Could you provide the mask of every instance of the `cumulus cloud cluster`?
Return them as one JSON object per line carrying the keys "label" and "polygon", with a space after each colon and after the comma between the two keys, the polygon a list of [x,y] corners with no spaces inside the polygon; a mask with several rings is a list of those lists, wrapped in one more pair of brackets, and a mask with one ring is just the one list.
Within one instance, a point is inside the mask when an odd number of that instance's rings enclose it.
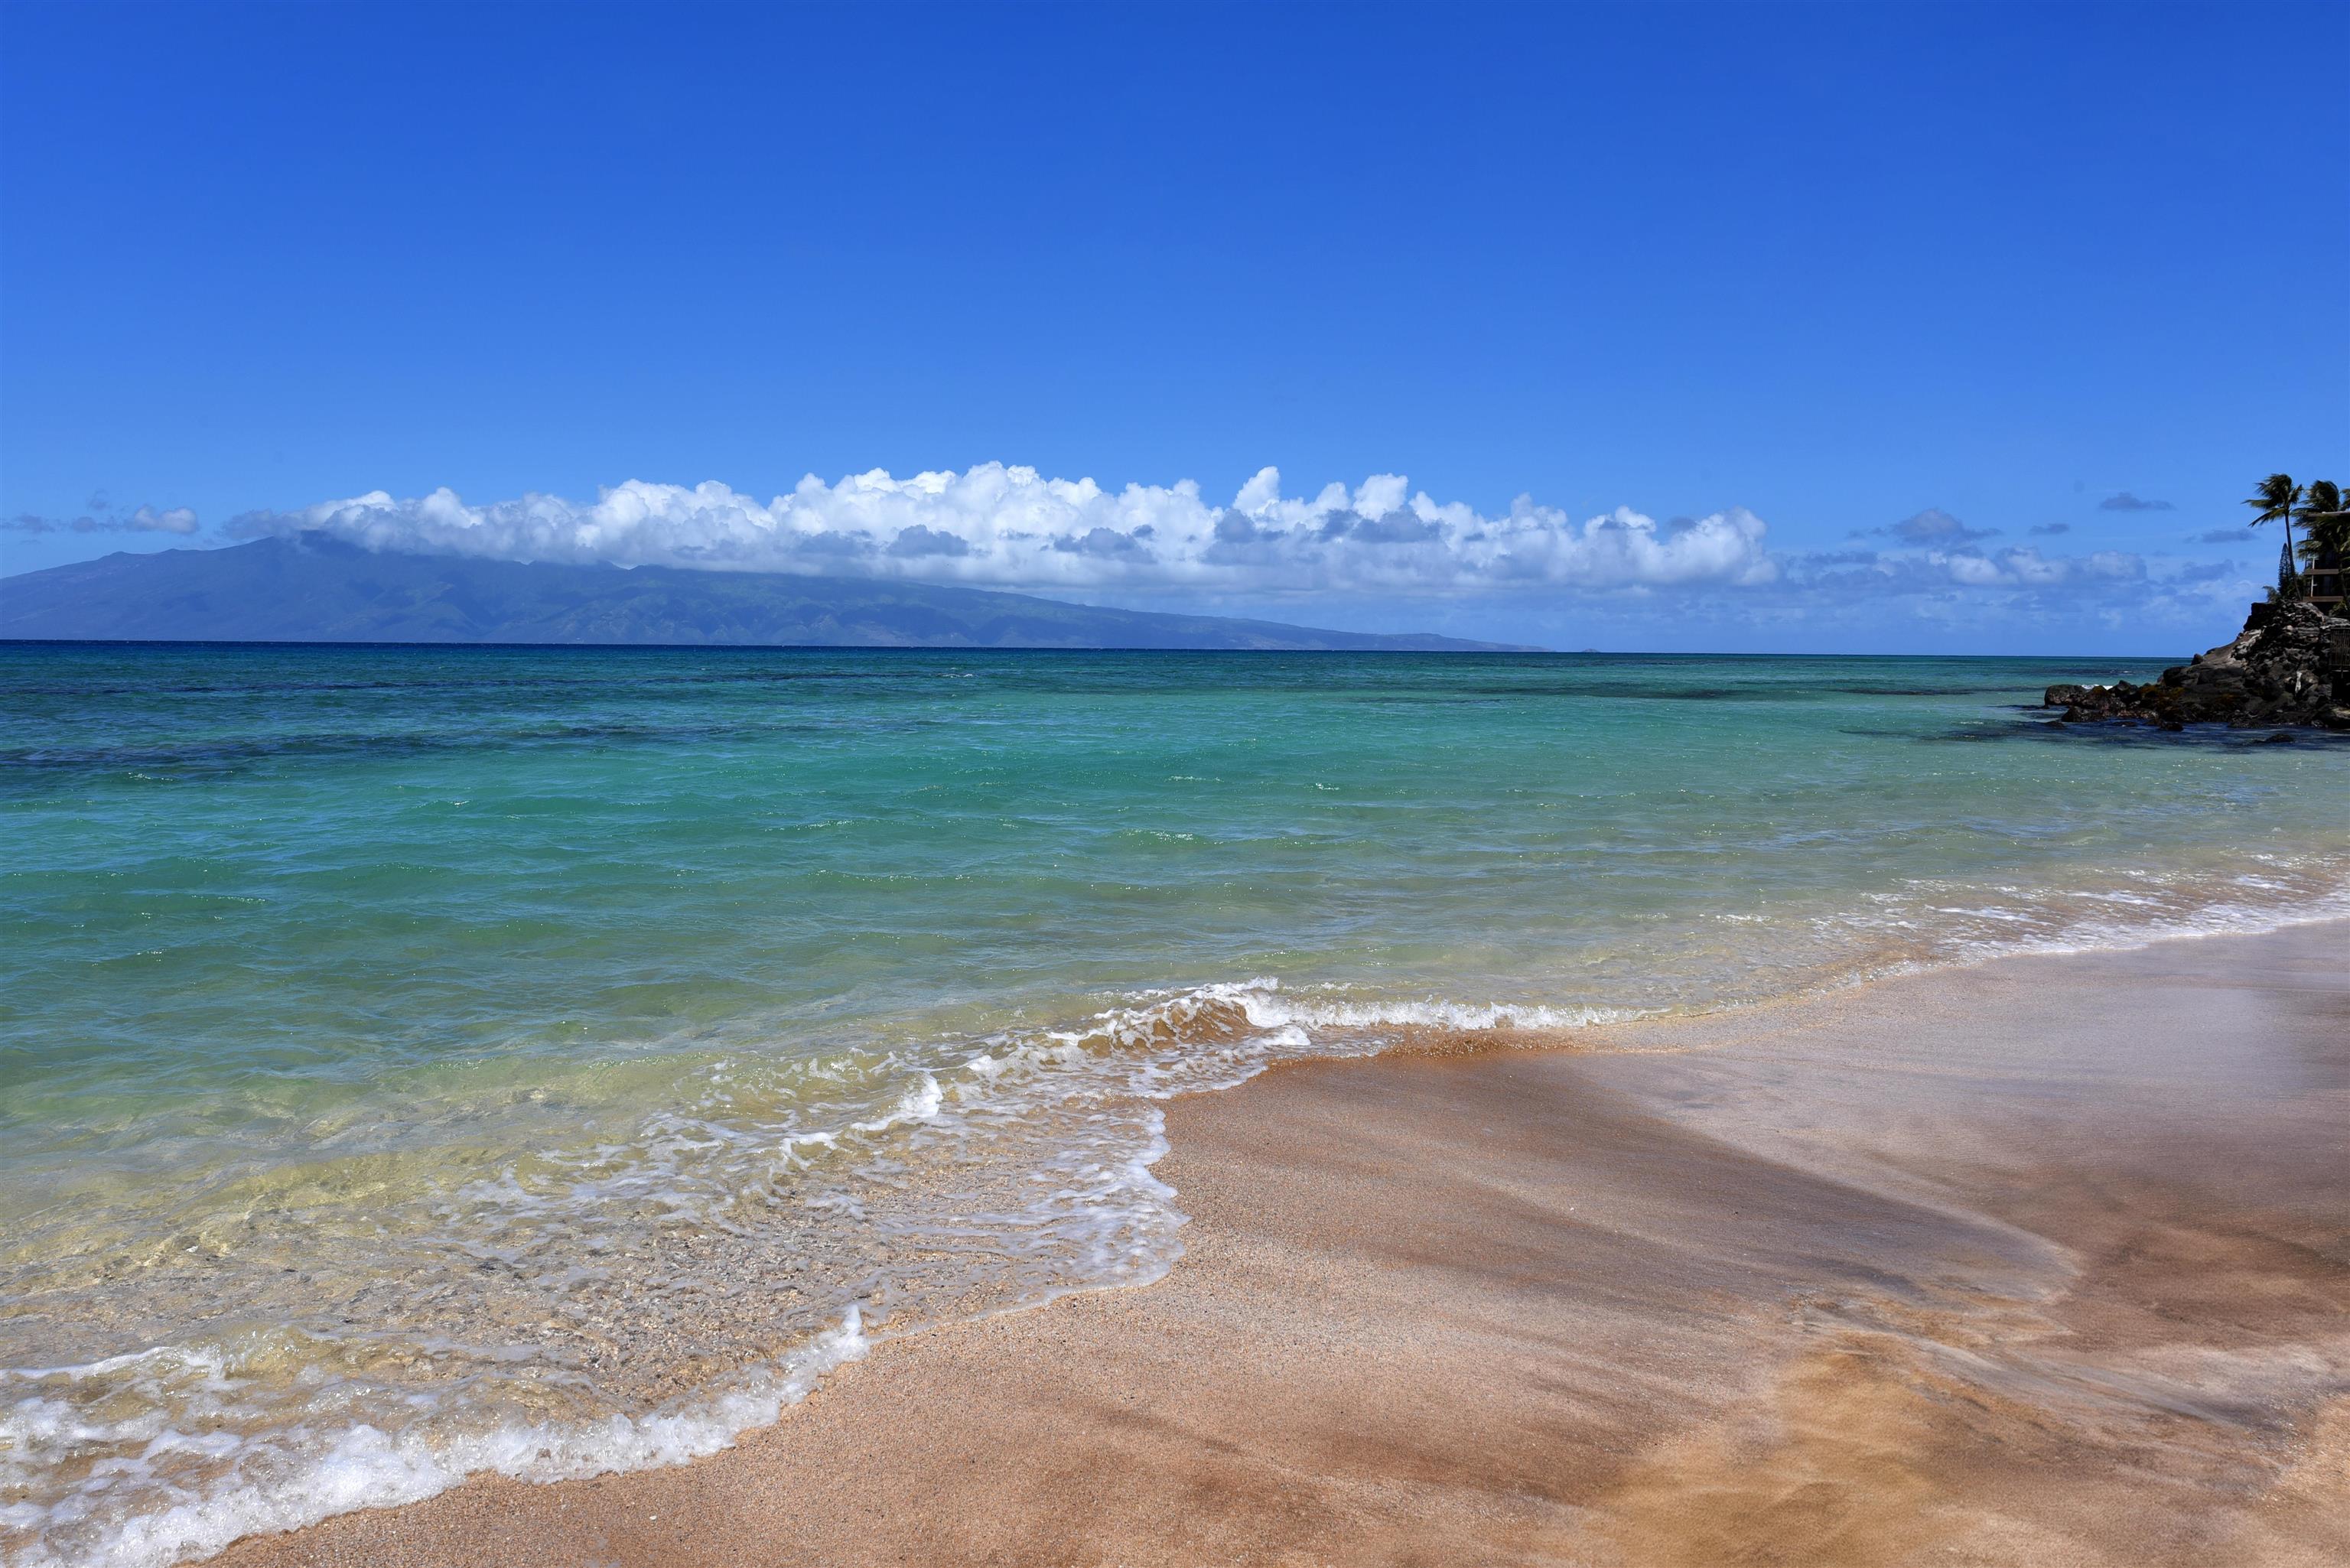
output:
{"label": "cumulus cloud cluster", "polygon": [[[1992,543],[2002,533],[1934,508],[1853,535],[1849,548],[1822,553],[1771,548],[1763,522],[1742,508],[1662,522],[1627,508],[1579,520],[1524,496],[1496,515],[1435,499],[1394,474],[1287,496],[1276,469],[1263,469],[1224,504],[1211,503],[1193,482],[1107,490],[1091,481],[1046,478],[1032,468],[993,463],[899,478],[879,470],[827,483],[815,477],[764,503],[716,482],[690,487],[629,481],[583,503],[543,493],[473,506],[446,489],[409,500],[380,493],[235,519],[225,531],[244,537],[320,533],[375,550],[533,561],[654,565],[952,582],[1099,599],[1236,607],[1248,601],[1319,594],[1389,606],[1427,597],[1480,598],[1529,612],[1563,601],[1663,599],[1708,616],[1791,617],[1893,613],[1920,616],[2197,615],[2245,588],[2228,568],[2200,569],[2111,549],[2071,556]],[[2029,533],[2054,537],[2067,526],[2044,523]]]}
{"label": "cumulus cloud cluster", "polygon": [[1497,516],[1413,491],[1401,475],[1375,475],[1352,489],[1333,483],[1310,498],[1284,496],[1277,470],[1263,468],[1226,505],[1209,503],[1193,482],[1105,490],[1091,481],[1046,478],[1032,468],[987,463],[962,472],[924,472],[901,480],[879,470],[827,483],[812,475],[765,504],[714,481],[691,488],[629,481],[585,504],[545,494],[472,506],[446,489],[404,501],[380,492],[292,512],[248,514],[231,526],[241,536],[319,531],[373,549],[515,559],[842,574],[1045,589],[1445,592],[1511,587],[1599,589],[1696,584],[1761,585],[1778,576],[1762,521],[1742,508],[1663,523],[1625,508],[1580,522],[1524,497]]}

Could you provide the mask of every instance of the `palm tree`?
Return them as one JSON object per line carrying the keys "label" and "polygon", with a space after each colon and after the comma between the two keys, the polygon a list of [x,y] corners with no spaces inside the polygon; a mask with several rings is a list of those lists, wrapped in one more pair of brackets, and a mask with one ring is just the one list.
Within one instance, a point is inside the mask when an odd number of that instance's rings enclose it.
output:
{"label": "palm tree", "polygon": [[2251,524],[2257,526],[2274,519],[2285,522],[2288,547],[2292,542],[2292,523],[2296,504],[2303,497],[2303,488],[2293,483],[2290,476],[2281,472],[2272,474],[2259,485],[2254,495],[2243,503],[2259,512]]}
{"label": "palm tree", "polygon": [[2251,525],[2257,526],[2272,520],[2282,520],[2285,524],[2285,536],[2279,586],[2280,596],[2289,594],[2293,587],[2293,520],[2294,508],[2303,492],[2286,473],[2272,473],[2257,487],[2255,494],[2243,503],[2258,511]]}
{"label": "palm tree", "polygon": [[2350,511],[2345,511],[2342,491],[2334,482],[2323,480],[2308,483],[2293,516],[2303,524],[2305,536],[2298,552],[2314,566],[2320,556],[2330,551],[2339,555],[2350,549]]}

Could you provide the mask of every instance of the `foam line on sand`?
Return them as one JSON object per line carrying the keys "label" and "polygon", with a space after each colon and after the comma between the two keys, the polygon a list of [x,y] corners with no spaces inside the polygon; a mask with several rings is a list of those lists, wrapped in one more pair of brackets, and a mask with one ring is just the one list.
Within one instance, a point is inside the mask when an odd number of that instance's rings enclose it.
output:
{"label": "foam line on sand", "polygon": [[1235,1091],[1171,1104],[1162,1177],[1191,1216],[1185,1257],[1164,1280],[884,1343],[770,1428],[689,1467],[536,1486],[480,1477],[430,1501],[241,1543],[217,1561],[234,1564],[1347,1563],[1464,1562],[1595,1564],[2333,1564],[2350,1556],[2350,927],[2337,922],[1914,975],[1784,1006],[1600,1030],[1624,1049],[1407,1056],[1284,1066]]}

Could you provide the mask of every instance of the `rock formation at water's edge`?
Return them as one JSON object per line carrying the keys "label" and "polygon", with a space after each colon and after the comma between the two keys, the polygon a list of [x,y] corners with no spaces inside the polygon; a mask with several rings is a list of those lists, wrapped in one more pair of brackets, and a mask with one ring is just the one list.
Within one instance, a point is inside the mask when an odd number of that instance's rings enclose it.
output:
{"label": "rock formation at water's edge", "polygon": [[2054,685],[2045,691],[2044,706],[2064,709],[2064,722],[2118,721],[2148,723],[2171,731],[2194,723],[2224,723],[2236,728],[2315,726],[2350,732],[2350,622],[2307,603],[2256,606],[2243,630],[2232,641],[2196,656],[2190,663],[2165,670],[2158,681],[2140,685],[2122,680],[2111,686]]}

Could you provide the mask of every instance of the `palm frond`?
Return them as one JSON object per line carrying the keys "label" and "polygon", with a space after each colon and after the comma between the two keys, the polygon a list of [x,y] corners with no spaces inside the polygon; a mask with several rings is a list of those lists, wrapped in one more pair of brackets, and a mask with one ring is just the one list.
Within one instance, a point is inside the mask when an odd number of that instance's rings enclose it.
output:
{"label": "palm frond", "polygon": [[2252,522],[2255,526],[2275,519],[2291,520],[2293,507],[2303,493],[2287,473],[2277,472],[2269,476],[2259,484],[2253,496],[2243,502],[2246,505],[2254,508],[2258,514]]}

